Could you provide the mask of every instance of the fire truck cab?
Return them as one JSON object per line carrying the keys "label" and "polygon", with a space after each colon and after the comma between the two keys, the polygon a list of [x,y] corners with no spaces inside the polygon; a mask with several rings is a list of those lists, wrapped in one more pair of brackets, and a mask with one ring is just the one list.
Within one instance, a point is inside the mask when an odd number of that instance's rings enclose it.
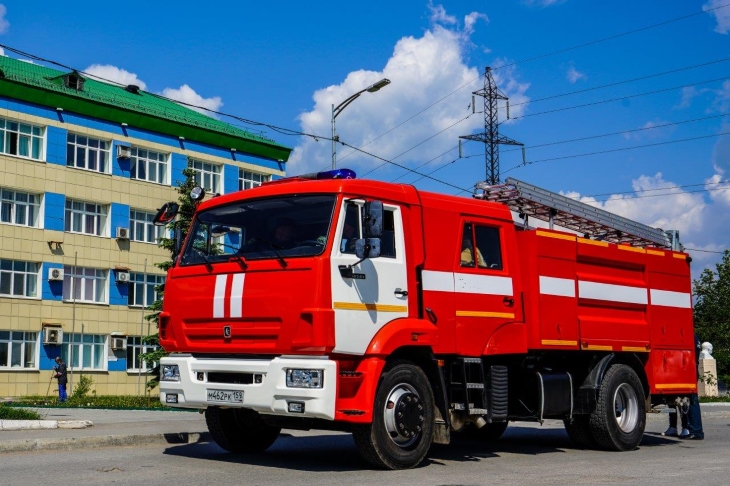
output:
{"label": "fire truck cab", "polygon": [[[406,185],[354,179],[350,170],[309,177],[292,178],[199,202],[188,234],[166,280],[163,312],[159,316],[160,343],[171,355],[161,360],[160,400],[169,406],[204,410],[213,439],[228,452],[265,451],[283,428],[352,431],[359,453],[373,465],[393,469],[411,468],[422,462],[432,443],[448,443],[452,433],[468,434],[495,441],[512,421],[563,420],[570,438],[579,446],[618,450],[633,450],[643,438],[647,409],[696,391],[689,262],[674,233],[647,227],[512,179],[499,186],[487,187],[474,199],[425,192]],[[548,220],[551,228],[530,228],[528,217]],[[516,224],[512,213],[519,213],[524,219]],[[553,229],[553,222],[573,231]]]}

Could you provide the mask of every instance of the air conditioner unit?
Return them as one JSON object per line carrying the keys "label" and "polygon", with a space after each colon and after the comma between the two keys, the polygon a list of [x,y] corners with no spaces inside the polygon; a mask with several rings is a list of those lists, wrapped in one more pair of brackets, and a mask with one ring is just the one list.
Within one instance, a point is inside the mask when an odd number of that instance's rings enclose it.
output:
{"label": "air conditioner unit", "polygon": [[132,152],[131,148],[132,147],[128,146],[117,145],[117,158],[121,158],[126,159],[131,158]]}
{"label": "air conditioner unit", "polygon": [[128,272],[123,272],[117,271],[116,274],[116,282],[119,283],[128,283],[130,280],[130,273]]}
{"label": "air conditioner unit", "polygon": [[60,268],[49,268],[48,271],[48,280],[51,281],[63,281],[64,277],[64,270]]}
{"label": "air conditioner unit", "polygon": [[129,228],[123,227],[117,227],[116,230],[116,237],[117,239],[128,240],[129,238]]}
{"label": "air conditioner unit", "polygon": [[111,340],[111,349],[114,350],[126,350],[127,346],[127,342],[126,338],[122,337],[112,337]]}
{"label": "air conditioner unit", "polygon": [[61,327],[53,327],[49,326],[44,328],[43,337],[43,344],[60,345],[63,341],[63,331]]}

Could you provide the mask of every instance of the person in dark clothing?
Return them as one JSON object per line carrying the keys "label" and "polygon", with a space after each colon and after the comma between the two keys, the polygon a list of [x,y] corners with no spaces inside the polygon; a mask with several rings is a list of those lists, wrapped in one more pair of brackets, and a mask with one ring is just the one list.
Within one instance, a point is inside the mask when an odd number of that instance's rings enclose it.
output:
{"label": "person in dark clothing", "polygon": [[63,361],[61,357],[55,357],[56,366],[54,368],[54,377],[58,380],[58,384],[59,402],[65,402],[67,399],[67,393],[66,389],[68,380],[67,375],[67,365]]}
{"label": "person in dark clothing", "polygon": [[[704,440],[704,434],[702,425],[701,412],[697,393],[694,393],[689,396],[689,407],[687,415],[687,427],[689,434],[684,436],[680,436],[680,438],[690,440]],[[698,369],[699,361],[699,357],[701,350],[701,344],[696,334],[695,337],[695,354],[696,370]]]}

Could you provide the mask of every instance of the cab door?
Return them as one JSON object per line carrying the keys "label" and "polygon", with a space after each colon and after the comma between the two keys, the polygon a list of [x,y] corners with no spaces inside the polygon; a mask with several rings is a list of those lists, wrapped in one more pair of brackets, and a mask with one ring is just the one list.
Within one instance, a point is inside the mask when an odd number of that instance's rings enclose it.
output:
{"label": "cab door", "polygon": [[454,279],[456,331],[456,350],[459,355],[476,356],[482,355],[492,335],[499,327],[522,318],[520,296],[516,294],[509,261],[506,254],[504,240],[507,233],[506,228],[499,222],[469,218],[462,220],[459,251],[455,264]]}
{"label": "cab door", "polygon": [[[355,265],[358,260],[351,240],[362,237],[362,214],[364,201],[343,201],[339,211],[338,223],[331,255],[332,306],[335,313],[335,353],[362,355],[377,332],[390,321],[407,316],[409,293],[406,270],[407,266],[404,237],[402,207],[395,205],[384,204],[383,233],[381,240],[381,255],[376,258],[369,258]],[[351,277],[345,276],[350,272],[340,272],[340,266],[347,267],[353,264]]]}

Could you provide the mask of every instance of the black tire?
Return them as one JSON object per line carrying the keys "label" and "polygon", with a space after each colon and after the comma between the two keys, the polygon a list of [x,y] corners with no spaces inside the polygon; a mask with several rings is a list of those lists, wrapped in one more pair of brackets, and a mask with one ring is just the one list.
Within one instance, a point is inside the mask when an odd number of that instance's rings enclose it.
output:
{"label": "black tire", "polygon": [[571,441],[580,448],[587,449],[591,449],[597,446],[596,442],[592,434],[590,426],[590,417],[587,415],[576,415],[570,420],[566,419],[564,422],[565,429]]}
{"label": "black tire", "polygon": [[429,450],[433,439],[434,427],[434,399],[432,390],[427,377],[420,368],[409,362],[397,362],[385,372],[377,389],[373,413],[373,423],[356,426],[353,430],[353,437],[357,448],[362,457],[371,464],[377,467],[395,470],[413,468],[422,462]]}
{"label": "black tire", "polygon": [[234,408],[224,409],[216,407],[208,407],[205,413],[207,427],[214,441],[222,448],[229,452],[236,453],[252,453],[261,452],[269,448],[278,437],[281,429],[266,424],[257,412],[249,409]]}
{"label": "black tire", "polygon": [[634,450],[642,440],[646,423],[646,409],[644,391],[640,380],[635,372],[629,366],[616,364],[610,367],[602,380],[598,394],[596,408],[590,416],[590,426],[591,432],[598,446],[607,450],[620,451]]}
{"label": "black tire", "polygon": [[489,442],[497,441],[504,433],[508,426],[508,421],[503,422],[498,422],[488,423],[480,428],[478,428],[474,425],[471,425],[465,428],[464,432],[464,436],[471,439],[479,440]]}

